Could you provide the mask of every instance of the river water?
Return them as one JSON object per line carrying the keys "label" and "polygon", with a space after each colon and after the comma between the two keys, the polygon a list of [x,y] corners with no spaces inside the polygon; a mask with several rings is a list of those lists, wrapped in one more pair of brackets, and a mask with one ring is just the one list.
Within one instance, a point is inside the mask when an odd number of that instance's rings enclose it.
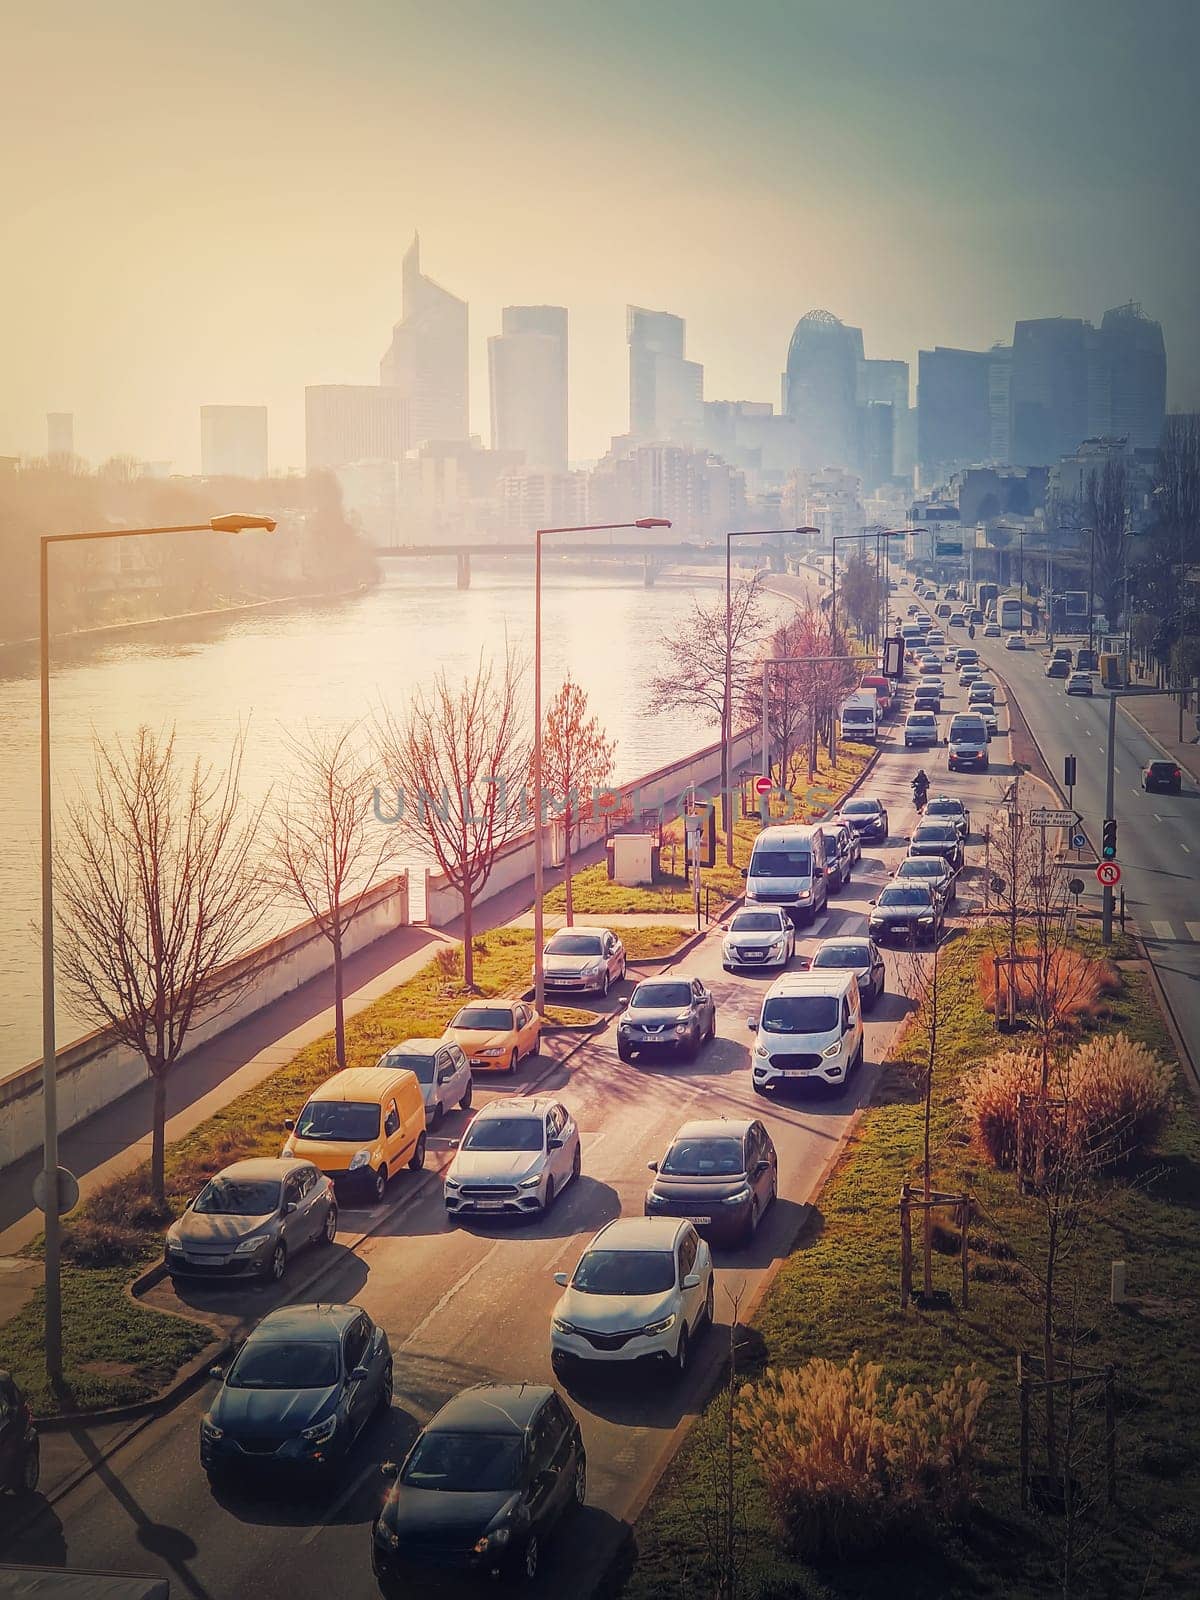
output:
{"label": "river water", "polygon": [[[114,634],[54,641],[51,698],[55,811],[91,776],[93,737],[127,736],[143,723],[159,730],[175,726],[180,752],[223,764],[240,725],[247,728],[242,790],[253,801],[287,778],[286,734],[366,717],[385,703],[401,713],[414,689],[443,667],[452,678],[472,672],[482,650],[489,658],[503,653],[505,638],[532,659],[532,569],[528,563],[498,561],[490,566],[476,560],[470,590],[457,590],[453,562],[422,562],[386,570],[381,586],[350,599],[310,602],[165,623]],[[543,692],[548,700],[568,671],[589,695],[590,709],[617,744],[614,777],[625,782],[693,751],[718,735],[695,711],[647,712],[648,682],[666,664],[662,638],[690,613],[699,589],[715,594],[715,576],[643,588],[639,573],[588,574],[550,564],[543,587]],[[40,954],[34,925],[38,912],[38,719],[36,650],[0,653],[0,1076],[40,1053]],[[59,1044],[88,1031],[59,988]]]}

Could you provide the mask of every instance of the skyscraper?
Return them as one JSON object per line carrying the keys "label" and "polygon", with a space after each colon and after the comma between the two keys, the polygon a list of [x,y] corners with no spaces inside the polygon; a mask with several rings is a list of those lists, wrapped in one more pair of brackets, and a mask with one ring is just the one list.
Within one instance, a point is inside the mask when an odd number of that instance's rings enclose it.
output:
{"label": "skyscraper", "polygon": [[672,314],[627,305],[627,340],[629,351],[630,433],[637,442],[689,442],[699,438],[703,428],[703,366],[685,359],[685,320]]}
{"label": "skyscraper", "polygon": [[1105,312],[1099,332],[1100,358],[1106,390],[1102,414],[1090,417],[1089,435],[1125,438],[1132,448],[1158,449],[1165,419],[1166,375],[1166,356],[1161,324],[1146,317],[1138,304],[1132,302]]}
{"label": "skyscraper", "polygon": [[419,236],[415,235],[402,266],[403,316],[393,329],[392,341],[380,364],[380,384],[407,400],[413,444],[429,440],[465,440],[469,435],[468,404],[468,305],[421,273]]}
{"label": "skyscraper", "polygon": [[1090,432],[1089,423],[1097,411],[1094,395],[1089,406],[1090,379],[1094,373],[1095,330],[1082,319],[1058,317],[1016,322],[1014,330],[1011,374],[1012,460],[1015,465],[1048,465],[1074,450]]}
{"label": "skyscraper", "polygon": [[990,426],[990,444],[989,459],[996,464],[1008,464],[1011,459],[1011,403],[1012,347],[999,343],[989,350],[988,387]]}
{"label": "skyscraper", "polygon": [[505,307],[502,313],[502,333],[488,339],[492,448],[522,451],[528,468],[563,473],[567,462],[567,309],[549,306]]}
{"label": "skyscraper", "polygon": [[862,330],[845,325],[828,311],[812,310],[798,322],[791,338],[783,384],[783,410],[799,425],[806,468],[819,469],[827,466],[852,467],[858,458],[859,428],[857,415],[858,365],[864,362]]}
{"label": "skyscraper", "polygon": [[888,478],[895,475],[911,477],[913,463],[913,450],[910,445],[911,430],[909,426],[909,365],[903,360],[867,359],[857,363],[856,390],[858,408],[885,405],[891,407],[891,419],[886,425],[890,430],[892,440],[890,465],[878,454],[879,428],[884,425],[877,416],[874,420],[860,416],[860,438],[870,441],[871,461],[862,456],[863,471],[869,483],[879,482],[879,471]]}
{"label": "skyscraper", "polygon": [[201,473],[205,476],[233,476],[260,479],[268,474],[268,420],[266,406],[241,406],[211,405],[200,407],[201,455]]}
{"label": "skyscraper", "polygon": [[305,388],[307,470],[334,469],[353,462],[402,460],[412,441],[408,399],[398,390],[379,386],[359,385],[318,385]]}
{"label": "skyscraper", "polygon": [[984,463],[991,458],[992,436],[990,383],[991,353],[940,347],[918,352],[918,458],[923,486],[945,481],[955,471],[966,465]]}

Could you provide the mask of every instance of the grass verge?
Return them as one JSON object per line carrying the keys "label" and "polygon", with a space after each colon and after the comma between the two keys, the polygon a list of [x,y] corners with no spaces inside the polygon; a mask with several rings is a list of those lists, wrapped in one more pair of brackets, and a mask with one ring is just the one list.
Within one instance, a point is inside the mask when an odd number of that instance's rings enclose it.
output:
{"label": "grass verge", "polygon": [[[573,906],[577,915],[653,912],[689,912],[693,906],[693,888],[685,872],[669,870],[672,862],[684,863],[681,820],[676,819],[664,829],[664,858],[669,868],[658,883],[648,886],[623,886],[608,879],[606,862],[597,863],[572,874]],[[866,745],[841,744],[836,765],[831,764],[826,753],[821,751],[813,786],[797,786],[789,804],[777,799],[772,804],[772,817],[782,821],[786,803],[787,819],[803,823],[824,815],[862,773],[874,751]],[[748,865],[752,845],[761,828],[757,817],[735,819],[733,866],[724,860],[724,831],[717,826],[717,863],[701,870],[702,895],[706,889],[728,900],[740,897],[745,887],[741,869]],[[545,896],[548,911],[565,910],[565,885],[559,884]]]}
{"label": "grass verge", "polygon": [[[976,973],[987,935],[980,930],[946,946],[950,990],[943,1011],[933,1117],[936,1187],[950,1191],[966,1184],[978,1201],[972,1237],[970,1310],[899,1311],[898,1191],[919,1170],[922,1106],[908,1063],[920,1061],[926,1040],[912,1025],[818,1202],[818,1208],[767,1294],[742,1347],[741,1376],[822,1356],[841,1362],[857,1349],[899,1382],[936,1383],[957,1365],[974,1368],[989,1381],[978,1513],[968,1526],[860,1560],[818,1566],[789,1556],[771,1518],[757,1471],[739,1448],[735,1476],[743,1523],[741,1600],[795,1596],[810,1600],[966,1600],[966,1596],[1032,1600],[1057,1595],[1154,1598],[1200,1593],[1200,1352],[1193,1334],[1200,1267],[1200,1136],[1194,1102],[1181,1084],[1172,1119],[1154,1159],[1108,1186],[1103,1214],[1076,1242],[1068,1266],[1081,1298],[1081,1364],[1118,1366],[1118,1507],[1091,1506],[1074,1584],[1065,1590],[1061,1575],[1064,1533],[1061,1516],[1022,1513],[1019,1503],[1016,1354],[1039,1350],[1038,1315],[1021,1262],[1036,1263],[1045,1238],[1044,1214],[965,1140],[957,1106],[961,1078],[979,1060],[1012,1042],[996,1034],[979,998]],[[664,1600],[717,1593],[698,1518],[711,1513],[722,1434],[720,1397],[706,1408],[636,1527],[632,1567],[611,1577],[608,1593],[629,1600]],[[1170,1061],[1174,1054],[1144,971],[1127,967],[1100,1032],[1125,1031]],[[1108,1305],[1109,1268],[1114,1258],[1128,1262],[1133,1302],[1119,1308]],[[954,1290],[958,1260],[935,1256],[939,1284]],[[1040,1461],[1035,1421],[1034,1465]]]}
{"label": "grass verge", "polygon": [[[0,1331],[0,1364],[12,1368],[39,1415],[104,1408],[150,1397],[214,1337],[202,1324],[153,1312],[131,1301],[125,1289],[133,1273],[161,1255],[163,1229],[215,1171],[242,1157],[278,1154],[284,1135],[283,1118],[300,1109],[308,1093],[336,1070],[331,1034],[307,1045],[288,1062],[166,1149],[167,1215],[159,1213],[147,1197],[148,1169],[143,1165],[92,1194],[64,1224],[64,1253],[77,1252],[82,1259],[63,1262],[64,1388],[57,1394],[47,1386],[44,1371],[44,1298],[40,1289]],[[371,1065],[390,1046],[408,1037],[440,1035],[466,996],[461,982],[461,950],[447,945],[447,954],[346,1021],[348,1066]],[[526,986],[532,959],[532,934],[525,929],[500,928],[478,936],[474,942],[476,990],[485,995],[505,994]],[[667,925],[627,929],[631,956],[659,955],[679,946],[680,931]],[[596,1014],[578,1007],[553,1007],[548,1014],[553,1021],[585,1021]]]}

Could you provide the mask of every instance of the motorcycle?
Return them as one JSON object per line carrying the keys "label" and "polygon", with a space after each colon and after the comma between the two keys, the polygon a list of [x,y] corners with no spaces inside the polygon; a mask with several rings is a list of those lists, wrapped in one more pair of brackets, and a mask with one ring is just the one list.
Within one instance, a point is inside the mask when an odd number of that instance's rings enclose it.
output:
{"label": "motorcycle", "polygon": [[913,802],[919,813],[924,811],[928,798],[928,783],[914,779],[912,783],[912,794]]}

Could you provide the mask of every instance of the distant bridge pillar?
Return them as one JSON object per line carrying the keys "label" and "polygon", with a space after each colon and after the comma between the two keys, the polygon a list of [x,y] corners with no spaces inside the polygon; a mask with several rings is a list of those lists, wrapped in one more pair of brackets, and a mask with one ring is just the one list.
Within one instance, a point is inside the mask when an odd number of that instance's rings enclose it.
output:
{"label": "distant bridge pillar", "polygon": [[471,575],[470,552],[465,550],[457,553],[456,560],[457,566],[456,581],[458,590],[468,590],[471,585]]}
{"label": "distant bridge pillar", "polygon": [[650,553],[648,552],[643,555],[644,569],[643,579],[645,588],[649,589],[654,587],[656,573],[657,569]]}

